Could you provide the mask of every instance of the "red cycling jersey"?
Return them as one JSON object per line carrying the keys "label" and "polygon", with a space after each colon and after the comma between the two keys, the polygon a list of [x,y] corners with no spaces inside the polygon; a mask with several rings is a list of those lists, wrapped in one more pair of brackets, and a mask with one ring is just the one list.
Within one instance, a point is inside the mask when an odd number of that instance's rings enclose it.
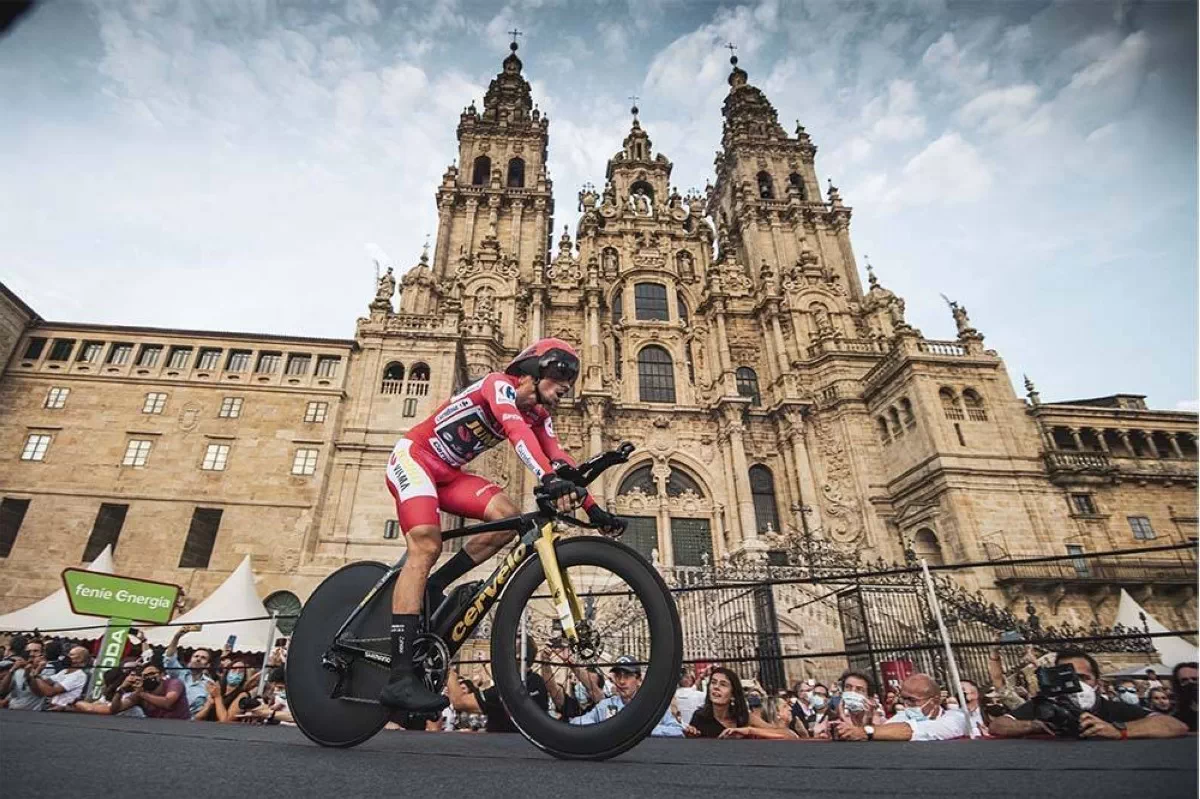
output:
{"label": "red cycling jersey", "polygon": [[[396,501],[400,525],[405,532],[420,524],[439,524],[439,511],[481,520],[488,503],[502,489],[484,478],[461,471],[461,467],[506,439],[512,443],[520,459],[539,478],[553,470],[553,462],[575,463],[562,448],[554,432],[549,412],[539,405],[526,412],[517,407],[516,388],[521,378],[500,373],[491,373],[450,398],[429,417],[412,428],[396,445],[389,460],[387,475],[388,487]],[[583,503],[589,509],[594,503],[589,495]]]}

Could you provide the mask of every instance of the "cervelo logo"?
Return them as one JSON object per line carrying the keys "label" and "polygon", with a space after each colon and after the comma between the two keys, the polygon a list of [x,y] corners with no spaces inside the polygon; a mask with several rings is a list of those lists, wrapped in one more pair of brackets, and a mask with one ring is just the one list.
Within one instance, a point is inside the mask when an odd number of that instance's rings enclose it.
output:
{"label": "cervelo logo", "polygon": [[463,397],[463,398],[453,401],[435,416],[435,424],[439,424],[452,416],[457,412],[471,405],[470,398]]}
{"label": "cervelo logo", "polygon": [[528,548],[525,543],[520,543],[507,557],[490,582],[486,585],[467,609],[462,618],[452,629],[451,638],[453,642],[461,642],[487,612],[494,601],[500,589],[508,580],[516,566],[523,560]]}
{"label": "cervelo logo", "polygon": [[495,382],[495,400],[497,404],[504,404],[516,406],[516,395],[514,387],[509,383],[501,381]]}

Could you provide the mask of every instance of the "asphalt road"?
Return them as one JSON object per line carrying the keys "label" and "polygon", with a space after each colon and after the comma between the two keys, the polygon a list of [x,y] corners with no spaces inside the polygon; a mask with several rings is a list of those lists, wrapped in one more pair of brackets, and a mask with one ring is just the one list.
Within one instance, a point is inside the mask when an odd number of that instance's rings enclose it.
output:
{"label": "asphalt road", "polygon": [[472,797],[610,797],[614,799],[646,799],[650,797],[831,796],[1085,797],[1089,799],[1197,796],[1197,737],[1160,741],[960,741],[937,743],[857,743],[682,740],[648,740],[620,758],[602,764],[553,760],[516,735],[385,731],[353,750],[327,750],[311,744],[296,728],[267,727],[0,711],[0,775],[6,796],[29,798],[221,795],[233,789],[240,796],[268,799],[316,796],[345,799],[369,796]]}

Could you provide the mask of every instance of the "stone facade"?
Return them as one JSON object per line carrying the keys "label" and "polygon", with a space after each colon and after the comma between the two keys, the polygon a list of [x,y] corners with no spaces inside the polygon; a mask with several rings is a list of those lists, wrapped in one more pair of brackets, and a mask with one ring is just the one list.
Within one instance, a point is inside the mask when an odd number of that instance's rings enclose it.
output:
{"label": "stone facade", "polygon": [[[583,376],[554,424],[569,449],[584,458],[628,439],[639,447],[634,459],[593,487],[601,501],[632,520],[627,539],[671,571],[696,567],[706,560],[762,562],[801,534],[871,559],[902,560],[908,548],[936,563],[1084,552],[1185,541],[1196,536],[1197,414],[1147,410],[1136,396],[1051,404],[1017,397],[1003,362],[957,303],[949,308],[958,333],[953,340],[929,340],[905,320],[904,301],[882,285],[868,265],[865,288],[849,237],[851,211],[831,184],[822,196],[815,165],[816,147],[802,126],[788,135],[768,100],[734,61],[714,182],[704,195],[681,196],[671,185],[672,163],[654,149],[634,110],[629,134],[607,165],[602,187],[580,190],[575,225],[554,236],[552,186],[546,171],[549,119],[536,111],[515,45],[479,108],[468,106],[458,121],[459,156],[434,192],[440,218],[435,246],[399,279],[386,275],[350,341],[39,323],[24,332],[20,352],[34,336],[49,340],[39,357],[11,359],[0,390],[0,495],[31,502],[8,557],[0,561],[0,611],[22,605],[53,590],[61,567],[78,563],[100,502],[130,505],[115,557],[122,571],[181,582],[200,597],[250,553],[264,594],[283,589],[304,597],[332,568],[358,558],[392,561],[404,551],[382,474],[394,440],[457,388],[504,364],[531,339],[557,335],[580,348]],[[962,574],[959,581],[1010,607],[1033,600],[1042,617],[1111,623],[1117,586],[1129,587],[1165,623],[1195,623],[1194,558],[1170,555],[1126,572],[1024,571],[999,564]],[[225,510],[208,570],[176,566],[196,506]],[[531,481],[505,447],[473,464],[516,496],[529,497]],[[220,349],[220,369],[167,368],[172,345]],[[287,354],[339,357],[333,374],[287,376]],[[837,619],[825,605],[782,620],[790,635]],[[225,473],[200,469],[208,444],[232,444]],[[145,467],[121,467],[131,439],[154,442]],[[33,434],[52,436],[43,462],[20,459]],[[314,474],[292,476],[297,449],[317,450]],[[142,413],[146,393],[168,393],[162,414]],[[106,363],[117,339],[133,345],[124,366]],[[155,367],[136,366],[147,344],[165,346]],[[323,423],[303,422],[308,402],[328,403]],[[238,420],[219,417],[223,400],[244,397]],[[53,387],[71,388],[63,409],[45,408]],[[249,352],[245,372],[227,369],[233,350]],[[66,361],[51,360],[56,342],[75,339]],[[255,372],[261,354],[276,352],[275,371]],[[91,341],[104,342],[94,361],[79,360]]]}

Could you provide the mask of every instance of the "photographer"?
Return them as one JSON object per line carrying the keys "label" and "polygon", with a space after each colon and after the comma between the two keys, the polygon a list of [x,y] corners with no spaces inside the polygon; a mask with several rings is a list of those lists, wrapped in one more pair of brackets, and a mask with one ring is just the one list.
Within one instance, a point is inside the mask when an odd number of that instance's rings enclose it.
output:
{"label": "photographer", "polygon": [[161,718],[190,719],[187,700],[183,685],[179,680],[172,677],[164,677],[161,669],[153,663],[147,663],[142,668],[140,674],[130,674],[122,682],[114,694],[110,704],[110,715],[118,715],[135,706],[140,706],[148,718]]}
{"label": "photographer", "polygon": [[[1136,738],[1169,738],[1187,734],[1186,725],[1171,717],[1163,715],[1149,715],[1142,707],[1113,701],[1100,696],[1096,690],[1100,668],[1093,657],[1080,649],[1066,649],[1055,654],[1055,665],[1072,665],[1078,679],[1080,691],[1064,695],[1078,717],[1078,737],[1115,739]],[[1039,707],[1052,700],[1039,695],[1007,714],[992,719],[988,725],[991,736],[1012,738],[1034,735],[1060,735],[1064,732],[1072,732],[1069,727],[1065,730],[1037,718]],[[1071,716],[1072,710],[1065,707],[1061,713]]]}
{"label": "photographer", "polygon": [[[12,666],[0,676],[0,696],[6,697],[8,701],[7,708],[14,710],[26,710],[39,711],[45,709],[48,703],[44,696],[34,693],[29,684],[33,661],[43,661],[43,645],[41,641],[31,640],[26,642],[18,636],[13,642]],[[50,666],[46,666],[39,672],[42,677],[48,677],[54,672]]]}
{"label": "photographer", "polygon": [[838,720],[831,723],[835,741],[927,741],[946,740],[968,737],[968,716],[961,710],[946,710],[941,706],[939,685],[930,676],[915,672],[903,681],[900,692],[900,699],[904,707],[903,711],[879,726],[869,724],[859,727],[849,720]]}
{"label": "photographer", "polygon": [[202,631],[202,625],[184,625],[177,630],[168,645],[163,657],[163,667],[171,677],[177,678],[184,688],[191,717],[200,718],[207,714],[212,678],[206,673],[211,663],[211,653],[205,648],[197,648],[192,652],[187,668],[183,667],[178,657],[178,648],[180,640],[184,634]]}

